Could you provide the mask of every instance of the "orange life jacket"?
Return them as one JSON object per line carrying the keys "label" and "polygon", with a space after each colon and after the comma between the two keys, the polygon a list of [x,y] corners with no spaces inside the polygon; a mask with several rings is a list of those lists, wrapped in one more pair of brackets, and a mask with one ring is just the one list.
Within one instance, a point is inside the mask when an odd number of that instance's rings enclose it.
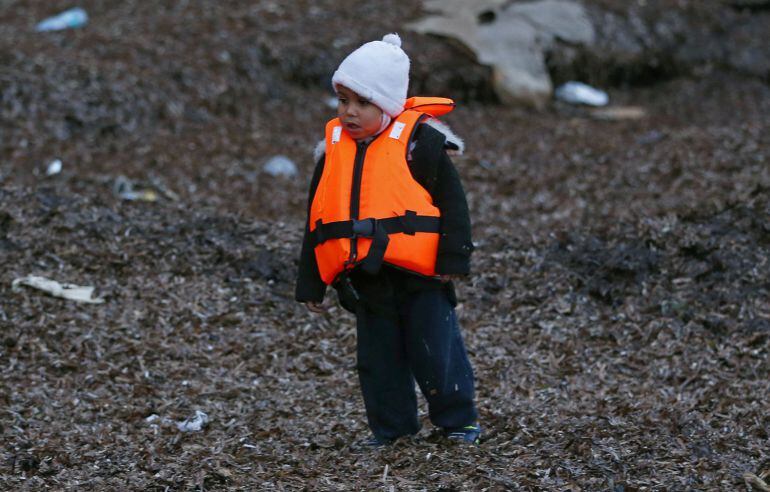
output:
{"label": "orange life jacket", "polygon": [[384,263],[427,276],[434,276],[439,237],[440,211],[433,205],[431,196],[412,176],[406,159],[413,132],[421,121],[428,117],[447,113],[453,109],[455,103],[451,99],[418,97],[407,100],[404,111],[368,145],[358,143],[345,132],[338,117],[326,124],[326,154],[323,172],[310,207],[309,226],[315,240],[315,254],[321,277],[326,284],[332,284],[340,274],[359,265],[368,273],[376,273]]}

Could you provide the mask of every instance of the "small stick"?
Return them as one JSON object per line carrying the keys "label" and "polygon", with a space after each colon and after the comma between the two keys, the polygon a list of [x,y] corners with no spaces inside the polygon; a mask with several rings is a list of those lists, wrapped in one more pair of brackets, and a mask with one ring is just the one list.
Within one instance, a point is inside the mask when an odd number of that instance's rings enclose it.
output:
{"label": "small stick", "polygon": [[744,480],[748,486],[755,490],[766,492],[770,492],[770,486],[768,486],[766,482],[756,475],[746,471],[743,475]]}

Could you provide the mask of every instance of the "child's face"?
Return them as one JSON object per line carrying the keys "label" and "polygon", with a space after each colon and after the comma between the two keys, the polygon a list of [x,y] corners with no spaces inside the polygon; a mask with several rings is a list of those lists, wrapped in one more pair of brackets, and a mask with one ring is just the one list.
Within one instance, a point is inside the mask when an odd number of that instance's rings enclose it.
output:
{"label": "child's face", "polygon": [[341,121],[346,132],[355,140],[360,140],[375,135],[381,126],[382,110],[374,104],[363,98],[353,91],[341,85],[336,86],[338,98],[337,114]]}

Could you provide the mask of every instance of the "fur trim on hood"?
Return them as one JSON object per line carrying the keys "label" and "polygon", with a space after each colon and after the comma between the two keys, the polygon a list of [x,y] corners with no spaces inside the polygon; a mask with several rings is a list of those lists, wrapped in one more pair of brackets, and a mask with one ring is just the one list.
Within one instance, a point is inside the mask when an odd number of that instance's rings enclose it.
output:
{"label": "fur trim on hood", "polygon": [[446,136],[446,145],[450,150],[451,155],[463,155],[465,148],[464,140],[457,135],[447,124],[435,118],[431,118],[426,121],[426,123]]}
{"label": "fur trim on hood", "polygon": [[[464,140],[457,135],[447,124],[435,118],[429,118],[424,122],[443,134],[446,138],[445,146],[448,148],[447,152],[451,155],[463,155],[465,148]],[[317,162],[325,153],[325,140],[321,139],[314,148],[313,155],[314,162]]]}
{"label": "fur trim on hood", "polygon": [[316,162],[325,154],[325,143],[326,143],[325,139],[323,139],[318,142],[313,151],[313,161]]}

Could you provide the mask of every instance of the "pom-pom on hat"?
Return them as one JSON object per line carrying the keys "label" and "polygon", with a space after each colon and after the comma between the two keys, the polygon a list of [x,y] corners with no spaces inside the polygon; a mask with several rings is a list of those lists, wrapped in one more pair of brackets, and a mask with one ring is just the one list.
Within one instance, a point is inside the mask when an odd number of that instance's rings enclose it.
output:
{"label": "pom-pom on hat", "polygon": [[405,104],[409,80],[410,59],[401,48],[401,40],[398,34],[391,33],[384,36],[382,40],[369,42],[356,49],[344,59],[332,77],[332,84],[345,86],[359,95],[375,104],[391,117],[395,117],[401,113]]}

